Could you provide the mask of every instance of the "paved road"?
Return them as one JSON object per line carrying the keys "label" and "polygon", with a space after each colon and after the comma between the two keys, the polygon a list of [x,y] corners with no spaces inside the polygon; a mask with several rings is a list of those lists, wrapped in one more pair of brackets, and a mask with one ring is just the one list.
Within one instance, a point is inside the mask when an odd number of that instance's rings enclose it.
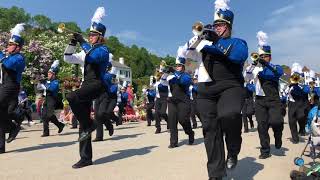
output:
{"label": "paved road", "polygon": [[[172,180],[207,180],[206,162],[206,158],[201,129],[196,129],[196,136],[195,145],[187,145],[187,136],[180,130],[179,135],[180,142],[178,148],[174,149],[168,149],[169,135],[166,131],[156,136],[154,127],[147,127],[145,122],[138,123],[134,122],[116,127],[114,136],[109,137],[105,131],[105,141],[93,143],[94,161],[94,165],[77,170],[71,168],[72,164],[79,160],[77,137],[77,130],[72,130],[66,127],[62,134],[57,135],[57,129],[51,125],[51,137],[40,138],[42,125],[38,124],[28,127],[19,134],[17,140],[7,145],[7,153],[0,155],[0,180],[54,180],[58,179],[79,180]],[[282,180],[289,179],[289,174],[292,169],[296,169],[293,163],[293,159],[301,152],[305,143],[294,145],[289,141],[290,134],[288,124],[285,124],[283,149],[277,151],[272,144],[272,157],[265,160],[258,159],[259,153],[259,142],[258,135],[256,131],[251,132],[243,135],[243,144],[237,168],[229,172],[227,179],[233,179],[248,180],[252,179],[259,180],[281,179]],[[274,144],[273,137],[270,142]],[[271,130],[269,135],[273,136]]]}

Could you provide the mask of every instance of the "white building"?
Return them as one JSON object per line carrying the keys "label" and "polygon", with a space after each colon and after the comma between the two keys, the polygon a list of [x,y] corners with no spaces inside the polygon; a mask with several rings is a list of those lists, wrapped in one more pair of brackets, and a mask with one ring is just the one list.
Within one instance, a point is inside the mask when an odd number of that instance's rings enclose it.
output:
{"label": "white building", "polygon": [[128,84],[128,83],[132,84],[132,73],[131,68],[124,64],[124,58],[119,58],[119,61],[111,61],[112,65],[114,69],[114,71],[117,77],[117,79],[120,85],[124,85],[124,83]]}

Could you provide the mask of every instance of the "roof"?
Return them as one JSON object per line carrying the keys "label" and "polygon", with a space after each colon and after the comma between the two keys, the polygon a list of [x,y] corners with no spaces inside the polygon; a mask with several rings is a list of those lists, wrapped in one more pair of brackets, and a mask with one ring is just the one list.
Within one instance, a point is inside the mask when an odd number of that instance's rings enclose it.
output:
{"label": "roof", "polygon": [[132,69],[131,68],[124,64],[119,63],[121,62],[115,61],[111,61],[112,66],[115,67],[128,69]]}

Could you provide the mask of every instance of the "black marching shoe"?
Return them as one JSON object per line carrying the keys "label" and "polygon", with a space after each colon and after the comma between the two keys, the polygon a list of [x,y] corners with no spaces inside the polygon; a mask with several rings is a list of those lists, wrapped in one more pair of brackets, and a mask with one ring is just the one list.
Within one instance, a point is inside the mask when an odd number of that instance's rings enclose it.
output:
{"label": "black marching shoe", "polygon": [[161,133],[161,129],[159,128],[157,128],[155,132],[155,134],[157,134]]}
{"label": "black marching shoe", "polygon": [[42,134],[41,137],[48,137],[50,135],[48,134]]}
{"label": "black marching shoe", "polygon": [[270,153],[263,153],[259,155],[259,159],[266,159],[272,156],[271,155]]}
{"label": "black marching shoe", "polygon": [[249,131],[250,130],[246,129],[245,128],[244,133],[249,133]]}
{"label": "black marching shoe", "polygon": [[114,133],[114,129],[113,125],[111,125],[108,131],[109,131],[109,136],[112,136]]}
{"label": "black marching shoe", "polygon": [[76,169],[81,168],[92,165],[93,164],[91,160],[86,161],[82,160],[80,160],[80,161],[73,165],[72,168]]}
{"label": "black marching shoe", "polygon": [[17,125],[16,128],[10,131],[9,136],[7,140],[7,143],[9,143],[13,141],[14,139],[15,141],[15,139],[18,134],[20,130],[20,126]]}
{"label": "black marching shoe", "polygon": [[66,125],[62,123],[58,130],[59,135],[63,130],[65,126]]}
{"label": "black marching shoe", "polygon": [[238,159],[236,158],[238,157],[228,157],[226,161],[226,168],[228,169],[232,169],[236,167]]}
{"label": "black marching shoe", "polygon": [[194,142],[194,132],[193,130],[189,136],[189,145],[192,145]]}
{"label": "black marching shoe", "polygon": [[171,149],[174,148],[178,147],[178,144],[171,144],[167,147]]}

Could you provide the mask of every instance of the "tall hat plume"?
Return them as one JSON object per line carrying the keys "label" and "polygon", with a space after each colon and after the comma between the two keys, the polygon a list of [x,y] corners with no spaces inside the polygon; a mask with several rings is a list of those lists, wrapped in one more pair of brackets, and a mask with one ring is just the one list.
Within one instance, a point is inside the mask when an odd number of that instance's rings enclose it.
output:
{"label": "tall hat plume", "polygon": [[214,24],[223,23],[228,23],[231,27],[233,23],[234,15],[232,11],[231,12],[229,5],[228,7],[228,2],[231,0],[216,0],[215,3],[215,9],[214,20]]}
{"label": "tall hat plume", "polygon": [[301,65],[300,64],[295,62],[295,63],[292,64],[291,70],[291,74],[292,76],[295,72],[296,73],[301,75],[303,73],[302,70],[303,69]]}
{"label": "tall hat plume", "polygon": [[24,31],[24,25],[26,24],[22,23],[19,23],[21,24],[17,24],[14,28],[10,30],[11,36],[10,41],[9,39],[9,43],[13,43],[19,46],[23,46],[24,44],[24,40],[21,36],[22,31]]}
{"label": "tall hat plume", "polygon": [[257,34],[258,44],[259,46],[258,51],[259,55],[261,55],[266,54],[271,55],[271,46],[267,44],[268,37],[266,33],[262,31],[259,31]]}
{"label": "tall hat plume", "polygon": [[185,51],[183,47],[181,46],[180,45],[177,51],[176,64],[179,65],[177,64],[184,65],[185,65],[186,61],[185,55]]}
{"label": "tall hat plume", "polygon": [[91,33],[97,33],[103,36],[105,35],[106,29],[105,25],[102,24],[102,20],[105,15],[106,17],[105,8],[103,7],[98,7],[93,16],[91,20],[92,24],[90,30]]}
{"label": "tall hat plume", "polygon": [[55,60],[51,66],[49,70],[49,71],[55,73],[56,75],[59,71],[59,60]]}

